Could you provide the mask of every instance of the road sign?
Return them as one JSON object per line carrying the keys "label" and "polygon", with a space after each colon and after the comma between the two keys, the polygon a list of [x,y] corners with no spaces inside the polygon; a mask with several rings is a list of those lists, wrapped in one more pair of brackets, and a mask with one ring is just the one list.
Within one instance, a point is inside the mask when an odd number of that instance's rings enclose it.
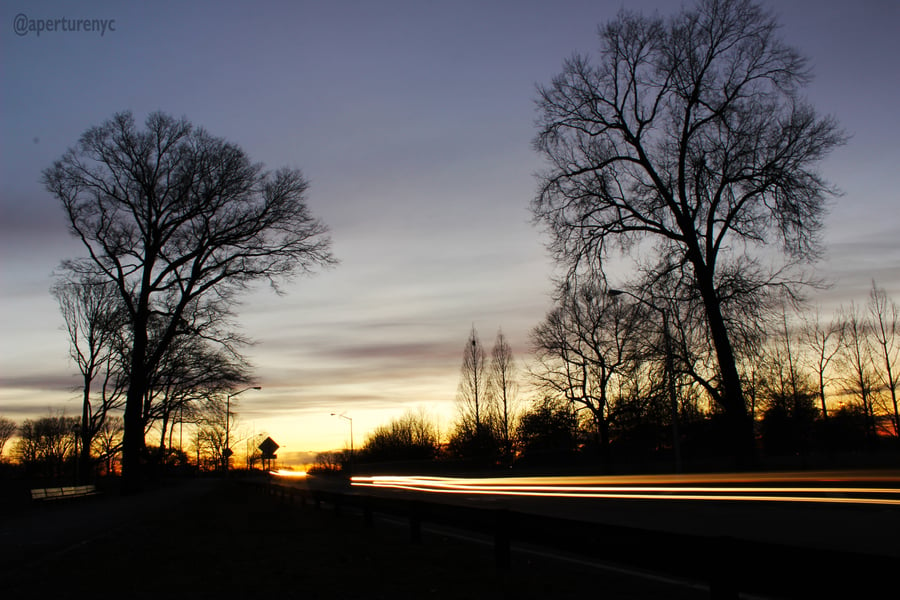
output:
{"label": "road sign", "polygon": [[275,459],[275,453],[279,447],[279,446],[271,437],[267,437],[257,448],[262,452],[262,458],[267,459]]}

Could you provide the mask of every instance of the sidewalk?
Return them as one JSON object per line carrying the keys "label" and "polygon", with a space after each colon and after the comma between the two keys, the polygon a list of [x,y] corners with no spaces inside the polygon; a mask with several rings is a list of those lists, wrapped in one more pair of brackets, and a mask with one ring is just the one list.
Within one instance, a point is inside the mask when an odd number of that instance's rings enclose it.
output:
{"label": "sidewalk", "polygon": [[0,574],[5,598],[158,598],[162,597],[391,599],[396,598],[474,599],[631,598],[704,598],[704,593],[609,571],[532,556],[514,554],[510,571],[496,571],[492,548],[435,534],[425,535],[421,545],[411,545],[407,529],[380,523],[367,529],[360,518],[348,514],[339,519],[330,511],[284,504],[244,485],[200,481],[176,488],[156,490],[145,495],[126,498],[98,498],[57,508],[36,507],[26,518],[0,524],[2,547]]}
{"label": "sidewalk", "polygon": [[209,494],[222,485],[221,481],[213,479],[189,479],[151,489],[140,495],[126,496],[103,494],[91,497],[31,504],[23,507],[16,507],[12,513],[0,517],[0,581],[7,574],[27,567],[32,563],[43,560],[50,556],[63,554],[72,547],[114,534],[117,530],[147,518],[176,511],[192,499]]}

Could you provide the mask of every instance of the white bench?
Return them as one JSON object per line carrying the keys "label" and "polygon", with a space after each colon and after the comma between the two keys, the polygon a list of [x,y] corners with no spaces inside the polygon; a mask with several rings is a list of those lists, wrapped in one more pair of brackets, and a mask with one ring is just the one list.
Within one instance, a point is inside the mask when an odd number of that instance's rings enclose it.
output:
{"label": "white bench", "polygon": [[32,500],[52,500],[87,496],[94,495],[98,493],[95,485],[84,485],[80,486],[66,486],[34,489],[30,490]]}

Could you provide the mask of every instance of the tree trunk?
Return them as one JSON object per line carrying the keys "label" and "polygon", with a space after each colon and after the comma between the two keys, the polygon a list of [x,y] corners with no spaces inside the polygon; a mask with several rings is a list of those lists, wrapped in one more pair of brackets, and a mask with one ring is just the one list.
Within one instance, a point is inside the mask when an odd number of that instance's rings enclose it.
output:
{"label": "tree trunk", "polygon": [[716,394],[716,400],[723,408],[731,431],[732,449],[737,467],[741,469],[751,467],[755,461],[755,441],[752,421],[749,417],[743,398],[742,386],[735,359],[733,348],[728,335],[727,326],[721,311],[720,301],[715,291],[712,276],[705,267],[694,262],[694,267],[701,294],[706,310],[707,318],[722,380],[722,393]]}
{"label": "tree trunk", "polygon": [[82,445],[80,455],[76,460],[79,460],[78,479],[76,483],[80,484],[89,480],[91,464],[91,443],[93,435],[91,427],[91,411],[89,398],[90,394],[91,379],[87,374],[84,378],[83,399],[80,434]]}
{"label": "tree trunk", "polygon": [[124,416],[122,471],[122,491],[127,494],[136,493],[141,490],[142,468],[141,458],[144,448],[144,432],[143,405],[147,389],[146,357],[148,341],[146,332],[147,316],[135,318],[130,374]]}

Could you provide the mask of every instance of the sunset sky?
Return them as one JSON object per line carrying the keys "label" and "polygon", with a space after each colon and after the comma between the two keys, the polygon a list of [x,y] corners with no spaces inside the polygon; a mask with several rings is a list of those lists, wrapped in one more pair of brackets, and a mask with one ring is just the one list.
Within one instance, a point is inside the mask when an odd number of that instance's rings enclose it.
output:
{"label": "sunset sky", "polygon": [[[473,324],[488,350],[501,327],[521,364],[529,359],[528,334],[549,308],[551,266],[540,230],[530,223],[529,207],[542,161],[530,146],[534,133],[536,84],[549,82],[572,52],[594,53],[598,46],[595,28],[622,8],[668,14],[682,3],[659,0],[452,1],[210,2],[101,3],[3,2],[0,27],[0,415],[20,421],[59,410],[79,414],[78,382],[57,306],[48,291],[59,260],[84,252],[68,234],[60,207],[40,183],[41,173],[87,130],[123,110],[132,110],[139,122],[156,109],[181,117],[237,144],[267,168],[297,167],[310,179],[309,206],[330,228],[339,267],[286,285],[280,297],[261,287],[237,309],[242,332],[258,343],[247,351],[262,390],[243,393],[236,404],[246,432],[267,431],[282,447],[279,455],[344,447],[349,440],[348,424],[330,413],[352,416],[357,447],[367,431],[410,408],[424,406],[444,430],[450,429],[463,346]],[[873,278],[900,302],[900,119],[897,108],[900,101],[900,4],[893,0],[788,0],[766,3],[779,15],[784,37],[810,58],[816,77],[807,94],[820,112],[834,115],[852,138],[821,166],[826,177],[844,191],[833,203],[824,238],[828,252],[818,271],[835,285],[815,297],[827,311],[849,301],[864,302]],[[20,13],[30,19],[104,19],[110,30],[17,34],[14,26]]]}

